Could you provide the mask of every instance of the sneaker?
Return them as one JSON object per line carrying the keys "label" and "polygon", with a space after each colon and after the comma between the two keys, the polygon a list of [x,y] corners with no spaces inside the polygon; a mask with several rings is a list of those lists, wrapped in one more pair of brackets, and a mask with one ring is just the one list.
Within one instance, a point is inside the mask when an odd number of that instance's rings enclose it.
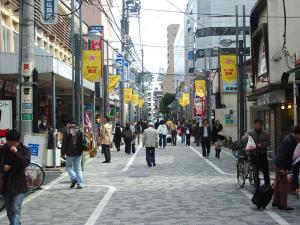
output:
{"label": "sneaker", "polygon": [[83,189],[83,186],[79,185],[78,184],[77,189]]}
{"label": "sneaker", "polygon": [[157,166],[156,165],[156,163],[153,163],[153,167]]}
{"label": "sneaker", "polygon": [[77,180],[75,180],[71,182],[70,188],[72,189],[76,186],[77,182]]}

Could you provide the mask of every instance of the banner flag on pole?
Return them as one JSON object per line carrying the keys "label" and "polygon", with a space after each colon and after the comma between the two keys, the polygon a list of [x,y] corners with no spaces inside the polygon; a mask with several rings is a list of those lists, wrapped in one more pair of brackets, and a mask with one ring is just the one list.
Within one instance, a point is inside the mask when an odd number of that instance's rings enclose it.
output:
{"label": "banner flag on pole", "polygon": [[222,80],[226,83],[231,83],[236,82],[237,78],[237,59],[235,55],[222,55],[220,56],[221,72]]}
{"label": "banner flag on pole", "polygon": [[202,97],[206,96],[206,81],[204,80],[195,80],[195,88],[196,94],[197,96]]}
{"label": "banner flag on pole", "polygon": [[131,102],[132,102],[133,107],[135,107],[139,105],[139,95],[137,94],[132,94]]}
{"label": "banner flag on pole", "polygon": [[132,98],[132,93],[133,89],[131,88],[124,88],[123,92],[124,90],[124,101],[126,104],[130,102]]}
{"label": "banner flag on pole", "polygon": [[99,79],[102,74],[102,65],[101,67],[102,61],[102,55],[101,50],[84,50],[83,53],[83,63],[82,68],[83,78],[89,81],[94,82],[99,81]]}
{"label": "banner flag on pole", "polygon": [[139,100],[139,106],[141,109],[144,105],[144,100],[145,99],[141,98]]}
{"label": "banner flag on pole", "polygon": [[108,91],[109,93],[113,92],[116,86],[118,85],[121,78],[121,76],[119,75],[110,75],[109,78]]}
{"label": "banner flag on pole", "polygon": [[184,106],[186,106],[190,104],[190,94],[188,93],[183,93],[182,97],[183,95],[183,102]]}

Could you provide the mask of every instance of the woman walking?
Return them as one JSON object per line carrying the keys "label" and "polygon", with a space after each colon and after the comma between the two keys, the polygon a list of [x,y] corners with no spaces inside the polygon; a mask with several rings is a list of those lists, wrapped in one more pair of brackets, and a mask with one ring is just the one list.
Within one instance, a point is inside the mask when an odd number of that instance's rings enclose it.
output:
{"label": "woman walking", "polygon": [[129,155],[131,154],[131,148],[133,136],[130,126],[130,124],[128,123],[126,123],[126,126],[122,133],[122,136],[124,140],[125,146],[125,153]]}
{"label": "woman walking", "polygon": [[171,126],[170,131],[171,129],[172,141],[173,146],[176,146],[177,142],[177,130],[178,128],[175,121],[174,121]]}
{"label": "woman walking", "polygon": [[220,159],[221,148],[222,146],[223,141],[225,138],[225,136],[221,133],[223,129],[223,125],[218,121],[220,120],[216,120],[213,126],[212,133],[212,140],[215,145],[215,153],[216,158]]}
{"label": "woman walking", "polygon": [[117,149],[118,153],[120,150],[122,135],[122,131],[119,123],[117,123],[115,129],[114,136],[113,140]]}

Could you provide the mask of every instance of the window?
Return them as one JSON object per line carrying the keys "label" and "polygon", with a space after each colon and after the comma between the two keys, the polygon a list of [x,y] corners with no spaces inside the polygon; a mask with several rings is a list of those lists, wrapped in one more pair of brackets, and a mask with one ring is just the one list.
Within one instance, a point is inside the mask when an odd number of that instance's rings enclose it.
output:
{"label": "window", "polygon": [[4,26],[3,29],[3,44],[4,52],[9,52],[10,50],[10,30],[8,28]]}
{"label": "window", "polygon": [[14,52],[17,53],[19,52],[19,34],[15,32],[13,32],[14,47]]}

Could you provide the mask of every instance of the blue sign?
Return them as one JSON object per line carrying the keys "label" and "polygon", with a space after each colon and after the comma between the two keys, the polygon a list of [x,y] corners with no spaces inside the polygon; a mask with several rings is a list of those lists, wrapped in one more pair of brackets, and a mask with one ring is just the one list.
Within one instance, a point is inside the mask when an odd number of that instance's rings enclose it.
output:
{"label": "blue sign", "polygon": [[117,54],[116,59],[116,64],[117,62],[118,66],[123,67],[125,59],[124,61],[124,58],[122,54]]}
{"label": "blue sign", "polygon": [[102,25],[97,25],[99,26],[89,26],[89,31],[96,31],[103,32],[104,29]]}
{"label": "blue sign", "polygon": [[42,7],[43,17],[43,23],[46,24],[50,24],[52,25],[57,23],[58,21],[57,9],[58,3],[57,5],[58,0],[42,0],[41,9]]}
{"label": "blue sign", "polygon": [[32,109],[32,104],[30,103],[22,103],[22,109]]}
{"label": "blue sign", "polygon": [[39,154],[39,149],[40,145],[38,144],[28,144],[28,148],[30,149],[32,157],[33,156],[38,156]]}

